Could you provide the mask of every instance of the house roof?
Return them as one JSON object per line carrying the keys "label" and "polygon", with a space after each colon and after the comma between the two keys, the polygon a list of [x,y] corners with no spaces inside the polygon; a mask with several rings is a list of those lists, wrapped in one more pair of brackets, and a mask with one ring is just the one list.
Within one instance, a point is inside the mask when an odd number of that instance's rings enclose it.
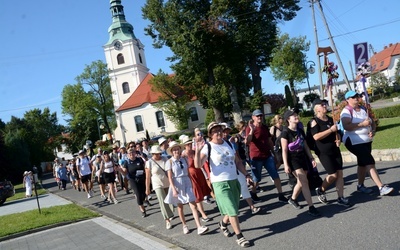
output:
{"label": "house roof", "polygon": [[397,44],[390,44],[387,46],[385,46],[383,50],[373,55],[372,56],[369,61],[373,70],[373,72],[379,72],[384,70],[388,68],[390,64],[392,56],[400,55],[400,43],[395,43]]}
{"label": "house roof", "polygon": [[146,103],[157,103],[159,98],[161,94],[157,92],[153,92],[152,89],[151,85],[149,84],[150,78],[151,80],[154,76],[150,73],[147,74],[147,75],[136,89],[128,99],[116,110],[117,112],[133,108],[139,107]]}

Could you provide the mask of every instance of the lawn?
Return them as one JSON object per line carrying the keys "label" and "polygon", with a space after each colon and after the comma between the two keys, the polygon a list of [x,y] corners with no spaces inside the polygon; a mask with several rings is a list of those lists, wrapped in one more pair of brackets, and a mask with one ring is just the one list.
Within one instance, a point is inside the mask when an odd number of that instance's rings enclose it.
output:
{"label": "lawn", "polygon": [[[19,185],[14,185],[15,190],[15,194],[13,197],[7,198],[6,202],[13,201],[11,200],[16,200],[20,199],[25,198],[25,187],[23,187],[23,184],[17,184]],[[42,188],[40,184],[36,184],[37,192],[38,195],[46,194],[47,192],[46,190]],[[35,194],[34,189],[32,193],[34,196]]]}
{"label": "lawn", "polygon": [[99,214],[94,212],[90,210],[79,206],[75,204],[68,204],[70,205],[57,206],[46,208],[41,208],[41,214],[36,210],[2,216],[0,216],[1,225],[0,230],[0,238],[5,236],[38,228],[45,226],[61,223],[78,221],[83,219],[87,219],[100,216]]}

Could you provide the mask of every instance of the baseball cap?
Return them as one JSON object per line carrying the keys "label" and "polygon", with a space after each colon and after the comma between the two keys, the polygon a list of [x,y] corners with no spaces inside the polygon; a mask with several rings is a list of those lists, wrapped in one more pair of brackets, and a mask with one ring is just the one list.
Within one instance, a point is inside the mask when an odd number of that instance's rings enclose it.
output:
{"label": "baseball cap", "polygon": [[352,90],[351,90],[347,92],[346,91],[345,98],[346,100],[350,98],[352,98],[356,96],[358,96],[360,95],[356,92]]}
{"label": "baseball cap", "polygon": [[263,114],[263,112],[259,109],[257,109],[253,111],[252,116],[264,115]]}
{"label": "baseball cap", "polygon": [[288,120],[290,116],[294,115],[296,112],[292,110],[287,110],[284,114],[284,120],[287,121]]}
{"label": "baseball cap", "polygon": [[322,100],[319,98],[318,98],[314,100],[312,104],[312,106],[313,110],[316,105],[325,104],[323,103],[327,104],[329,102],[325,99],[322,99]]}

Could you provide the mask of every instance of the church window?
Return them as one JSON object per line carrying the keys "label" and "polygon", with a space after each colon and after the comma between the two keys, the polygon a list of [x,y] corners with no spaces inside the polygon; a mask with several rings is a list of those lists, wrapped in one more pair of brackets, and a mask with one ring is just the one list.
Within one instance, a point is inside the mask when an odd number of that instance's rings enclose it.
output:
{"label": "church window", "polygon": [[126,63],[124,62],[124,58],[123,53],[122,55],[121,53],[117,55],[117,59],[118,65]]}
{"label": "church window", "polygon": [[128,82],[124,82],[122,85],[123,93],[125,94],[130,92],[130,90]]}
{"label": "church window", "polygon": [[199,120],[197,110],[195,107],[191,107],[189,110],[191,119],[191,121],[197,121]]}
{"label": "church window", "polygon": [[134,119],[136,127],[136,131],[139,132],[144,131],[144,128],[142,118],[139,114],[138,116],[135,116]]}
{"label": "church window", "polygon": [[158,111],[154,114],[156,114],[157,123],[158,127],[163,127],[165,126],[165,122],[164,118],[163,113],[162,111]]}
{"label": "church window", "polygon": [[143,63],[142,60],[141,54],[139,52],[139,59],[140,63]]}

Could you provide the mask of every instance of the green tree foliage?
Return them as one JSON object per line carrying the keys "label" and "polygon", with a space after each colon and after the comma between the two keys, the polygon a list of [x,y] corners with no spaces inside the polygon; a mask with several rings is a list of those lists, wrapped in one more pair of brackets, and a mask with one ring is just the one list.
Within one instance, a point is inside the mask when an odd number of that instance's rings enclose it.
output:
{"label": "green tree foliage", "polygon": [[190,112],[186,108],[186,104],[191,101],[192,96],[186,92],[176,81],[178,79],[161,71],[149,82],[152,86],[152,91],[162,94],[161,95],[158,100],[158,103],[155,103],[154,106],[163,111],[168,118],[176,125],[179,130],[185,130],[188,126],[188,120],[190,116]]}
{"label": "green tree foliage", "polygon": [[[289,83],[292,99],[294,105],[290,107],[296,106],[298,102],[295,90],[296,83],[302,82],[306,77],[306,70],[304,64],[306,57],[305,52],[309,50],[310,43],[306,41],[306,37],[299,36],[301,37],[290,38],[286,33],[280,36],[278,45],[274,48],[273,53],[273,59],[270,67],[275,79],[279,81]],[[286,94],[286,98],[289,103],[288,97]]]}
{"label": "green tree foliage", "polygon": [[96,141],[98,137],[98,119],[102,120],[105,128],[105,132],[111,135],[116,126],[113,103],[107,65],[101,61],[95,61],[86,66],[82,74],[76,77],[77,84],[71,84],[64,86],[62,93],[62,110],[63,114],[67,114],[71,117],[68,121],[70,128],[70,139],[68,142],[69,150],[72,152],[82,148],[86,140]]}
{"label": "green tree foliage", "polygon": [[319,95],[315,93],[310,93],[308,94],[303,97],[303,101],[306,102],[308,107],[310,107],[314,100],[320,97],[319,96]]}
{"label": "green tree foliage", "polygon": [[[270,51],[274,46],[275,38],[277,33],[276,24],[280,19],[289,20],[294,17],[295,11],[299,9],[297,5],[298,0],[286,1],[259,1],[223,0],[219,1],[199,0],[180,1],[176,0],[163,1],[155,0],[147,0],[143,10],[143,16],[152,23],[146,28],[146,33],[153,38],[155,47],[168,46],[175,55],[168,59],[175,64],[171,67],[179,78],[179,82],[185,86],[185,91],[193,93],[205,108],[213,108],[216,121],[221,121],[224,108],[229,104],[233,113],[238,112],[238,108],[248,93],[253,84],[258,91],[261,85],[260,71],[266,67],[270,59]],[[220,91],[228,91],[227,100],[224,94]],[[253,80],[252,85],[249,76],[250,70]]]}
{"label": "green tree foliage", "polygon": [[264,104],[266,100],[262,91],[258,91],[251,97],[250,98],[248,104],[247,102],[247,107],[250,112],[251,112],[256,109],[264,110],[263,109],[263,104]]}

